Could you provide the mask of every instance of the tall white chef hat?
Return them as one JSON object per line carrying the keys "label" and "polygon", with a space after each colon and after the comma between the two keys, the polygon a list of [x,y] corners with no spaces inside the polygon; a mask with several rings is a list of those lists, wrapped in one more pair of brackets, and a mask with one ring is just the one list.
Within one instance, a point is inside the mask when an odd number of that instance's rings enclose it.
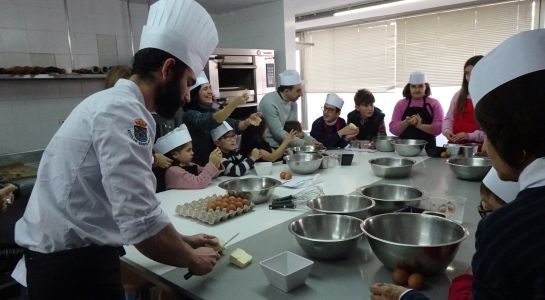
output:
{"label": "tall white chef hat", "polygon": [[201,5],[192,0],[159,0],[151,6],[148,15],[147,23],[143,28],[139,49],[150,48],[156,48],[168,52],[182,61],[186,64],[197,74],[202,70],[208,61],[208,59],[218,44],[218,33],[211,17]]}
{"label": "tall white chef hat", "polygon": [[205,83],[209,83],[209,81],[204,71],[201,71],[201,72],[196,79],[196,81],[194,85],[190,87],[190,90],[192,90],[201,85]]}
{"label": "tall white chef hat", "polygon": [[344,103],[343,99],[338,96],[337,94],[333,93],[332,93],[327,94],[327,95],[325,103],[328,104],[332,105],[340,109],[342,109],[342,107]]}
{"label": "tall white chef hat", "polygon": [[410,84],[414,85],[418,84],[422,84],[427,82],[427,78],[425,73],[419,71],[415,71],[410,74],[409,83]]}
{"label": "tall white chef hat", "polygon": [[282,86],[291,86],[296,85],[301,83],[301,79],[299,74],[296,70],[292,70],[288,69],[279,74],[279,84]]}
{"label": "tall white chef hat", "polygon": [[483,180],[483,184],[491,191],[500,198],[507,203],[512,202],[516,197],[520,189],[519,182],[510,182],[501,180],[498,175],[496,170],[492,167]]}
{"label": "tall white chef hat", "polygon": [[215,141],[216,141],[228,132],[233,130],[233,129],[225,120],[222,124],[212,130],[211,131],[211,136],[214,142]]}
{"label": "tall white chef hat", "polygon": [[181,125],[157,140],[153,148],[157,152],[165,154],[177,147],[192,141],[192,139],[187,128],[185,124]]}
{"label": "tall white chef hat", "polygon": [[469,90],[474,106],[487,94],[496,88],[510,81],[526,74],[545,69],[545,29],[538,29],[519,33],[507,39],[489,53],[475,65],[472,71],[471,79],[469,83]]}

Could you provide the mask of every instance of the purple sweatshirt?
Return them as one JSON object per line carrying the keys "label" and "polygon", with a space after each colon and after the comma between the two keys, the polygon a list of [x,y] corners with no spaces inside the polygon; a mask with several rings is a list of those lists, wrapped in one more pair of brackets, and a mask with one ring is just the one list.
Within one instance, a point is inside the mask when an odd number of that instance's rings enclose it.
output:
{"label": "purple sweatshirt", "polygon": [[[456,104],[459,93],[459,91],[454,94],[454,95],[451,101],[449,108],[445,117],[442,124],[442,132],[445,137],[448,130],[452,132],[453,128],[454,117],[454,113],[456,109]],[[476,130],[468,134],[469,141],[473,141],[482,143],[484,141],[485,133],[480,130]]]}
{"label": "purple sweatshirt", "polygon": [[[409,99],[404,98],[398,101],[394,108],[391,121],[389,124],[389,129],[391,133],[397,136],[401,135],[405,129],[401,125],[402,121],[402,117],[407,107]],[[439,101],[431,97],[427,97],[426,102],[429,103],[433,110],[433,112],[429,112],[433,114],[433,119],[432,123],[433,129],[433,135],[436,136],[441,133],[441,128],[444,114],[441,105]],[[424,103],[422,99],[412,99],[410,107],[422,107]]]}

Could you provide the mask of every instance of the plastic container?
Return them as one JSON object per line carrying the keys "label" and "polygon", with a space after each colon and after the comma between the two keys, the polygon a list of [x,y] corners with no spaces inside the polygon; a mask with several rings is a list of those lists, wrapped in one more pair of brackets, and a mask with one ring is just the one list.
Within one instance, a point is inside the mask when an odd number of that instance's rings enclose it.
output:
{"label": "plastic container", "polygon": [[288,251],[287,251],[260,262],[262,269],[270,284],[285,292],[288,292],[304,284],[305,284],[307,278],[311,271],[314,262],[310,260]]}
{"label": "plastic container", "polygon": [[270,175],[272,172],[272,162],[259,162],[254,164],[254,167],[257,175],[262,176]]}

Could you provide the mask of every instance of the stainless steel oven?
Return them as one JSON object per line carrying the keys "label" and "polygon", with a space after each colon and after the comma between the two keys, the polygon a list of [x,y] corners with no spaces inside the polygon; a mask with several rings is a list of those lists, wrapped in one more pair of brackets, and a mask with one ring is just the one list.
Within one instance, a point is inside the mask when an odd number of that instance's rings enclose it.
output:
{"label": "stainless steel oven", "polygon": [[250,93],[250,99],[245,106],[256,106],[263,96],[267,93],[275,90],[275,71],[274,50],[256,49],[236,49],[218,48],[210,58],[205,71],[208,76],[213,89],[214,95],[220,102],[226,98],[239,95],[246,90]]}

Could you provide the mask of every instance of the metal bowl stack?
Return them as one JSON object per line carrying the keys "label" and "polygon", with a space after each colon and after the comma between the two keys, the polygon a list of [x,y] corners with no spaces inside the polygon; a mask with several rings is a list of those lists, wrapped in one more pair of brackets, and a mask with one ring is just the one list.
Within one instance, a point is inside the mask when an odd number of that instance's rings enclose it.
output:
{"label": "metal bowl stack", "polygon": [[274,188],[281,185],[281,181],[268,177],[257,177],[253,178],[236,178],[221,182],[218,186],[226,190],[229,195],[245,198],[257,204],[269,201],[273,195]]}
{"label": "metal bowl stack", "polygon": [[369,160],[373,173],[377,176],[387,178],[400,178],[407,177],[410,175],[413,166],[416,162],[410,159],[402,158],[380,157],[382,158],[378,158]]}
{"label": "metal bowl stack", "polygon": [[416,272],[426,275],[431,275],[443,272],[448,265],[453,259],[462,241],[468,237],[469,233],[463,226],[453,221],[441,217],[423,214],[407,213],[390,213],[370,217],[363,222],[361,228],[366,235],[373,251],[377,257],[388,269],[393,270],[397,268],[405,269],[411,273]]}
{"label": "metal bowl stack", "polygon": [[420,153],[427,143],[427,142],[423,140],[409,139],[398,139],[393,142],[394,147],[395,151],[398,155],[403,156],[410,157],[419,155]]}
{"label": "metal bowl stack", "polygon": [[392,152],[394,151],[394,147],[392,143],[394,141],[398,138],[394,136],[378,136],[375,140],[375,145],[377,150],[383,152]]}
{"label": "metal bowl stack", "polygon": [[418,206],[419,202],[428,198],[428,194],[424,191],[418,188],[404,185],[394,184],[374,184],[362,188],[361,193],[364,197],[375,201],[375,207],[372,208],[371,212],[375,215],[377,214],[393,212],[404,208],[408,206]]}
{"label": "metal bowl stack", "polygon": [[325,195],[312,199],[307,202],[307,206],[317,213],[335,214],[348,215],[364,220],[370,215],[370,211],[375,205],[374,200],[366,198],[362,196],[354,195]]}
{"label": "metal bowl stack", "polygon": [[481,181],[486,175],[492,166],[490,159],[481,157],[475,157],[469,158],[462,157],[458,158],[451,158],[447,160],[447,164],[449,164],[451,170],[458,178],[466,180],[475,181]]}
{"label": "metal bowl stack", "polygon": [[298,174],[310,174],[314,172],[319,168],[321,164],[323,159],[322,155],[315,153],[300,153],[298,154],[294,154],[288,155],[284,157],[291,171]]}
{"label": "metal bowl stack", "polygon": [[476,154],[478,150],[479,144],[475,143],[459,144],[455,144],[449,143],[444,145],[448,152],[450,157],[472,157]]}
{"label": "metal bowl stack", "polygon": [[287,149],[288,154],[292,154],[307,153],[323,153],[326,149],[325,147],[321,146],[313,146],[310,145],[306,146],[292,147]]}
{"label": "metal bowl stack", "polygon": [[346,215],[330,214],[318,214],[304,216],[290,223],[287,229],[292,233],[303,250],[310,256],[319,259],[338,259],[345,258],[358,247],[358,241],[362,238],[363,232],[360,225],[363,221],[355,217]]}

